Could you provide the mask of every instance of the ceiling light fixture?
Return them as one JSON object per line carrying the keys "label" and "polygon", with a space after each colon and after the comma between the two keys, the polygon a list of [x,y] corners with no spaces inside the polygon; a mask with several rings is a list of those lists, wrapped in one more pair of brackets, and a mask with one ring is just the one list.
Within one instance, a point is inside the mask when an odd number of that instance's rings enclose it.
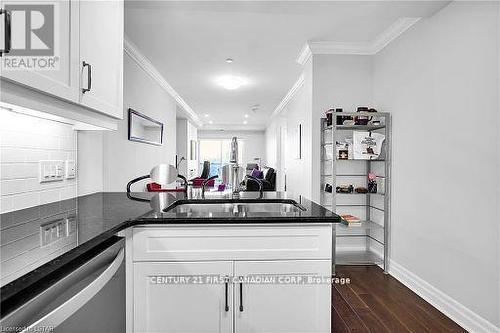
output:
{"label": "ceiling light fixture", "polygon": [[246,120],[242,123],[246,125],[248,122]]}
{"label": "ceiling light fixture", "polygon": [[225,76],[221,76],[216,79],[216,83],[221,86],[228,90],[234,90],[239,88],[247,83],[247,82],[244,78],[236,76],[230,75],[223,75]]}
{"label": "ceiling light fixture", "polygon": [[233,63],[234,61],[235,60],[231,58],[227,58],[225,61],[227,62],[225,63]]}
{"label": "ceiling light fixture", "polygon": [[209,124],[213,124],[213,121],[211,120],[210,119]]}
{"label": "ceiling light fixture", "polygon": [[244,115],[245,118],[249,118],[249,115],[247,114]]}
{"label": "ceiling light fixture", "polygon": [[207,118],[209,117],[209,114],[204,114],[204,117]]}

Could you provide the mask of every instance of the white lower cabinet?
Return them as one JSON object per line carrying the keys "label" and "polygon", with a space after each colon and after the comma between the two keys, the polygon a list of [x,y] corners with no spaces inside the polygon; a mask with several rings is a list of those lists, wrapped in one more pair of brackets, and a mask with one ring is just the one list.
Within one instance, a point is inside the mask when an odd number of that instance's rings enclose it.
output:
{"label": "white lower cabinet", "polygon": [[[192,283],[199,276],[224,274],[228,276],[232,275],[232,262],[201,262],[161,263],[134,263],[134,332],[155,332],[226,333],[232,332],[233,315],[232,306],[232,285],[228,284],[228,301],[229,311],[225,310],[225,284]],[[190,283],[161,283],[162,276],[177,276],[191,279]]]}
{"label": "white lower cabinet", "polygon": [[[235,276],[249,278],[256,275],[260,278],[268,277],[268,281],[278,280],[277,283],[245,283],[235,286],[235,332],[240,333],[261,332],[284,333],[323,333],[330,332],[331,298],[330,286],[326,284],[316,284],[302,283],[298,278],[329,276],[331,262],[325,261],[315,261],[301,260],[299,261],[273,261],[235,262]],[[240,297],[240,288],[242,288]],[[293,280],[294,276],[297,280]]]}
{"label": "white lower cabinet", "polygon": [[[281,225],[253,226],[228,226],[171,227],[167,228],[149,227],[134,228],[130,244],[129,264],[133,267],[133,290],[128,290],[129,302],[133,303],[133,314],[129,314],[134,332],[187,332],[282,333],[330,333],[331,307],[331,285],[327,283],[311,283],[331,276],[332,269],[331,252],[332,229],[330,225],[286,226]],[[288,242],[283,242],[284,237],[290,238]]]}

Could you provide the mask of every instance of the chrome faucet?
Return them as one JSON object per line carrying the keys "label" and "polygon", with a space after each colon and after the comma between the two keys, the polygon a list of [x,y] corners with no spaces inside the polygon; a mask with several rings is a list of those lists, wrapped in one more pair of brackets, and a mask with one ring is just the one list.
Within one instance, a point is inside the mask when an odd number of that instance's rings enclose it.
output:
{"label": "chrome faucet", "polygon": [[232,176],[231,174],[232,185],[231,183],[232,189],[232,199],[240,199],[240,181],[239,176],[238,155],[238,144],[237,137],[233,137],[231,141],[230,152],[230,165]]}

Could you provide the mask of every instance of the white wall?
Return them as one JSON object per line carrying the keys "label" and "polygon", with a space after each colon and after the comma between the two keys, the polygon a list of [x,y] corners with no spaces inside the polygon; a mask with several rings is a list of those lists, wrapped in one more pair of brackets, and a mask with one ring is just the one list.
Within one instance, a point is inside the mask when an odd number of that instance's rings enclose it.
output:
{"label": "white wall", "polygon": [[495,325],[500,326],[499,231],[499,194],[495,184],[499,184],[499,100],[498,3],[453,2],[431,18],[423,20],[375,56],[373,89],[375,105],[393,114],[393,134],[391,259]]}
{"label": "white wall", "polygon": [[177,119],[176,138],[176,144],[177,148],[176,152],[179,162],[182,157],[186,159],[180,163],[178,168],[179,174],[183,175],[190,179],[198,176],[198,158],[192,160],[190,159],[191,155],[191,142],[193,139],[196,143],[198,139],[198,131],[197,127],[192,124],[189,120],[185,119]]}
{"label": "white wall", "polygon": [[[79,160],[83,162],[80,167],[80,186],[82,192],[78,195],[101,191],[124,191],[128,182],[132,179],[149,173],[154,166],[162,163],[175,164],[176,140],[176,103],[163,89],[125,53],[124,58],[124,119],[118,122],[118,131],[109,131],[101,133],[95,132],[79,132]],[[128,141],[128,108],[132,108],[164,124],[163,145],[157,146],[136,142]],[[133,186],[132,190],[144,190],[145,181]],[[102,149],[102,164],[99,158],[100,149]],[[102,148],[99,147],[100,135],[102,136]],[[102,185],[96,180],[102,178]]]}
{"label": "white wall", "polygon": [[266,166],[266,159],[264,147],[266,147],[266,139],[264,131],[227,131],[205,130],[198,130],[198,139],[226,139],[231,140],[235,135],[239,140],[243,140],[245,141],[242,160],[238,162],[243,165],[247,163],[255,163],[254,158],[258,157],[262,158],[262,164]]}
{"label": "white wall", "polygon": [[21,209],[75,197],[77,192],[76,179],[66,179],[59,181],[44,183],[39,183],[39,160],[72,160],[76,162],[76,142],[77,136],[72,125],[0,109],[0,192],[1,196],[0,213]]}
{"label": "white wall", "polygon": [[342,108],[346,112],[355,112],[358,106],[372,106],[372,57],[360,55],[313,55],[313,88],[312,141],[311,139],[312,162],[311,199],[319,203],[321,190],[320,181],[320,161],[321,153],[320,146],[321,138],[320,119],[325,117],[325,111],[331,108]]}
{"label": "white wall", "polygon": [[79,161],[78,166],[78,195],[80,196],[103,191],[104,184],[103,175],[103,169],[104,165],[103,158],[103,139],[104,133],[100,131],[78,131],[78,149],[77,149]]}
{"label": "white wall", "polygon": [[[136,177],[148,174],[153,167],[161,163],[174,164],[176,147],[176,102],[148,75],[125,53],[124,60],[124,111],[125,119],[119,122],[117,131],[104,133],[104,191],[124,191],[127,182]],[[163,146],[156,146],[137,142],[129,141],[127,137],[128,124],[126,118],[128,108],[132,108],[164,124]],[[137,184],[133,189],[139,190],[143,189],[144,184]]]}

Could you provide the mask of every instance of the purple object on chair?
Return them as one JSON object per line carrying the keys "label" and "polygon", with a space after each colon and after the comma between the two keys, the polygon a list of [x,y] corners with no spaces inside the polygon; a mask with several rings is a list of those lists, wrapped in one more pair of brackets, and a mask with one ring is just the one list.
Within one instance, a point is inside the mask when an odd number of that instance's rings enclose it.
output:
{"label": "purple object on chair", "polygon": [[258,179],[262,179],[264,178],[263,173],[264,172],[257,169],[253,169],[251,173],[250,174],[251,176],[256,178]]}

